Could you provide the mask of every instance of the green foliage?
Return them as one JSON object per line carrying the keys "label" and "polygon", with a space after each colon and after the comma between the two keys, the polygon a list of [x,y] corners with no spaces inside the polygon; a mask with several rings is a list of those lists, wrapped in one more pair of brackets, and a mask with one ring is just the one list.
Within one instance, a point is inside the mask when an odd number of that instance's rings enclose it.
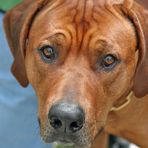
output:
{"label": "green foliage", "polygon": [[5,10],[5,11],[8,10],[13,7],[18,3],[22,1],[23,0],[0,0],[0,9]]}
{"label": "green foliage", "polygon": [[75,148],[74,145],[70,144],[54,144],[54,148]]}

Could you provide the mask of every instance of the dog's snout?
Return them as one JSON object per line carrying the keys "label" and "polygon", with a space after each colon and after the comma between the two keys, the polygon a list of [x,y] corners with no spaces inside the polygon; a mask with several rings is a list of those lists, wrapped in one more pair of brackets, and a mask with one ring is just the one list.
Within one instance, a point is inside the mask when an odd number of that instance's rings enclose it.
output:
{"label": "dog's snout", "polygon": [[48,119],[49,117],[50,124],[55,130],[67,133],[74,133],[78,131],[82,128],[84,123],[85,117],[83,110],[77,105],[73,104],[61,103],[62,104],[57,104],[51,107],[51,108],[49,112]]}

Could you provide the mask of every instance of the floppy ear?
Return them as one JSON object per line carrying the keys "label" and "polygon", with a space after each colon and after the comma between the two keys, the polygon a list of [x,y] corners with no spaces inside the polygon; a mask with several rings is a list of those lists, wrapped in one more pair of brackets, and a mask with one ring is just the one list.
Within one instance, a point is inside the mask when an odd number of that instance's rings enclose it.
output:
{"label": "floppy ear", "polygon": [[43,6],[44,5],[46,0],[24,0],[24,1],[15,7],[11,10],[7,12],[4,18],[4,27],[6,34],[7,40],[14,58],[14,61],[11,70],[13,74],[22,86],[26,87],[29,84],[25,68],[25,64],[24,61],[26,48],[27,40],[30,28],[37,13]]}
{"label": "floppy ear", "polygon": [[[141,6],[132,0],[109,0],[109,1],[112,5],[116,4],[120,4],[123,12],[130,20],[135,28],[135,30],[137,34],[137,50],[139,51],[139,55],[137,68],[135,73],[133,90],[135,95],[138,97],[142,97],[148,94],[148,10],[145,9]],[[145,1],[146,3],[146,0]],[[143,2],[144,4],[144,1]]]}
{"label": "floppy ear", "polygon": [[139,55],[138,63],[135,75],[134,82],[133,90],[136,96],[138,97],[142,97],[148,94],[148,11],[146,10],[141,6],[136,3],[134,3],[132,7],[128,9],[123,9],[123,10],[126,14],[131,20],[133,23],[135,27],[135,29],[137,33],[137,41],[138,45]]}
{"label": "floppy ear", "polygon": [[137,30],[139,35],[139,39],[141,36],[141,40],[139,40],[139,49],[141,54],[139,59],[140,59],[139,63],[135,77],[134,90],[136,96],[141,97],[142,97],[148,93],[148,11],[147,11],[141,7],[137,6],[135,6],[134,10],[133,10],[137,16],[138,22],[139,20],[139,25]]}

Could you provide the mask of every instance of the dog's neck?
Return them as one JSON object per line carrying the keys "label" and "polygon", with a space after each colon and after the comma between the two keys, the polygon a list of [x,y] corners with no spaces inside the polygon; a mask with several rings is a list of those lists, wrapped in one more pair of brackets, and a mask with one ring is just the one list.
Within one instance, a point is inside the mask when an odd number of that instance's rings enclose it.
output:
{"label": "dog's neck", "polygon": [[113,107],[112,107],[110,111],[119,111],[123,109],[131,102],[131,97],[132,99],[133,92],[131,91],[128,95],[124,101],[123,99],[121,103],[121,100],[120,103],[119,103]]}

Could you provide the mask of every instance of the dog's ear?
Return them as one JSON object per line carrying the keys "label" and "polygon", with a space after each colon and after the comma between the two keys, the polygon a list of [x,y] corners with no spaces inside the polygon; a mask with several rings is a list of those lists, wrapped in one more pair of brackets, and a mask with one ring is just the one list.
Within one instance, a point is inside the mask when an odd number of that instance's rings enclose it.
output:
{"label": "dog's ear", "polygon": [[13,74],[20,84],[25,87],[27,86],[29,82],[28,81],[27,75],[26,73],[24,60],[25,56],[27,41],[28,36],[31,25],[37,13],[43,6],[45,2],[45,0],[24,0],[23,2],[19,4],[11,10],[7,12],[4,18],[4,27],[6,34],[7,40],[14,58],[14,61],[11,69]]}
{"label": "dog's ear", "polygon": [[148,92],[148,11],[141,7],[142,6],[135,5],[135,7],[133,9],[133,15],[131,12],[131,15],[135,16],[135,24],[138,36],[139,46],[139,61],[135,77],[134,86],[133,91],[134,89],[134,92],[137,97],[141,97],[145,96]]}
{"label": "dog's ear", "polygon": [[108,0],[112,2],[112,4],[117,4],[121,5],[122,12],[126,15],[127,18],[132,22],[136,32],[137,36],[137,49],[139,52],[139,56],[138,61],[137,68],[135,73],[133,90],[135,95],[138,97],[142,97],[146,95],[148,92],[148,11],[138,4],[132,0]]}
{"label": "dog's ear", "polygon": [[135,94],[137,97],[141,97],[145,96],[148,92],[148,11],[138,4],[136,3],[134,3],[131,7],[127,9],[128,8],[123,8],[123,10],[130,19],[134,25],[137,35],[137,41],[138,45],[137,47],[139,51],[139,56],[138,63],[134,79],[134,83],[133,90]]}

